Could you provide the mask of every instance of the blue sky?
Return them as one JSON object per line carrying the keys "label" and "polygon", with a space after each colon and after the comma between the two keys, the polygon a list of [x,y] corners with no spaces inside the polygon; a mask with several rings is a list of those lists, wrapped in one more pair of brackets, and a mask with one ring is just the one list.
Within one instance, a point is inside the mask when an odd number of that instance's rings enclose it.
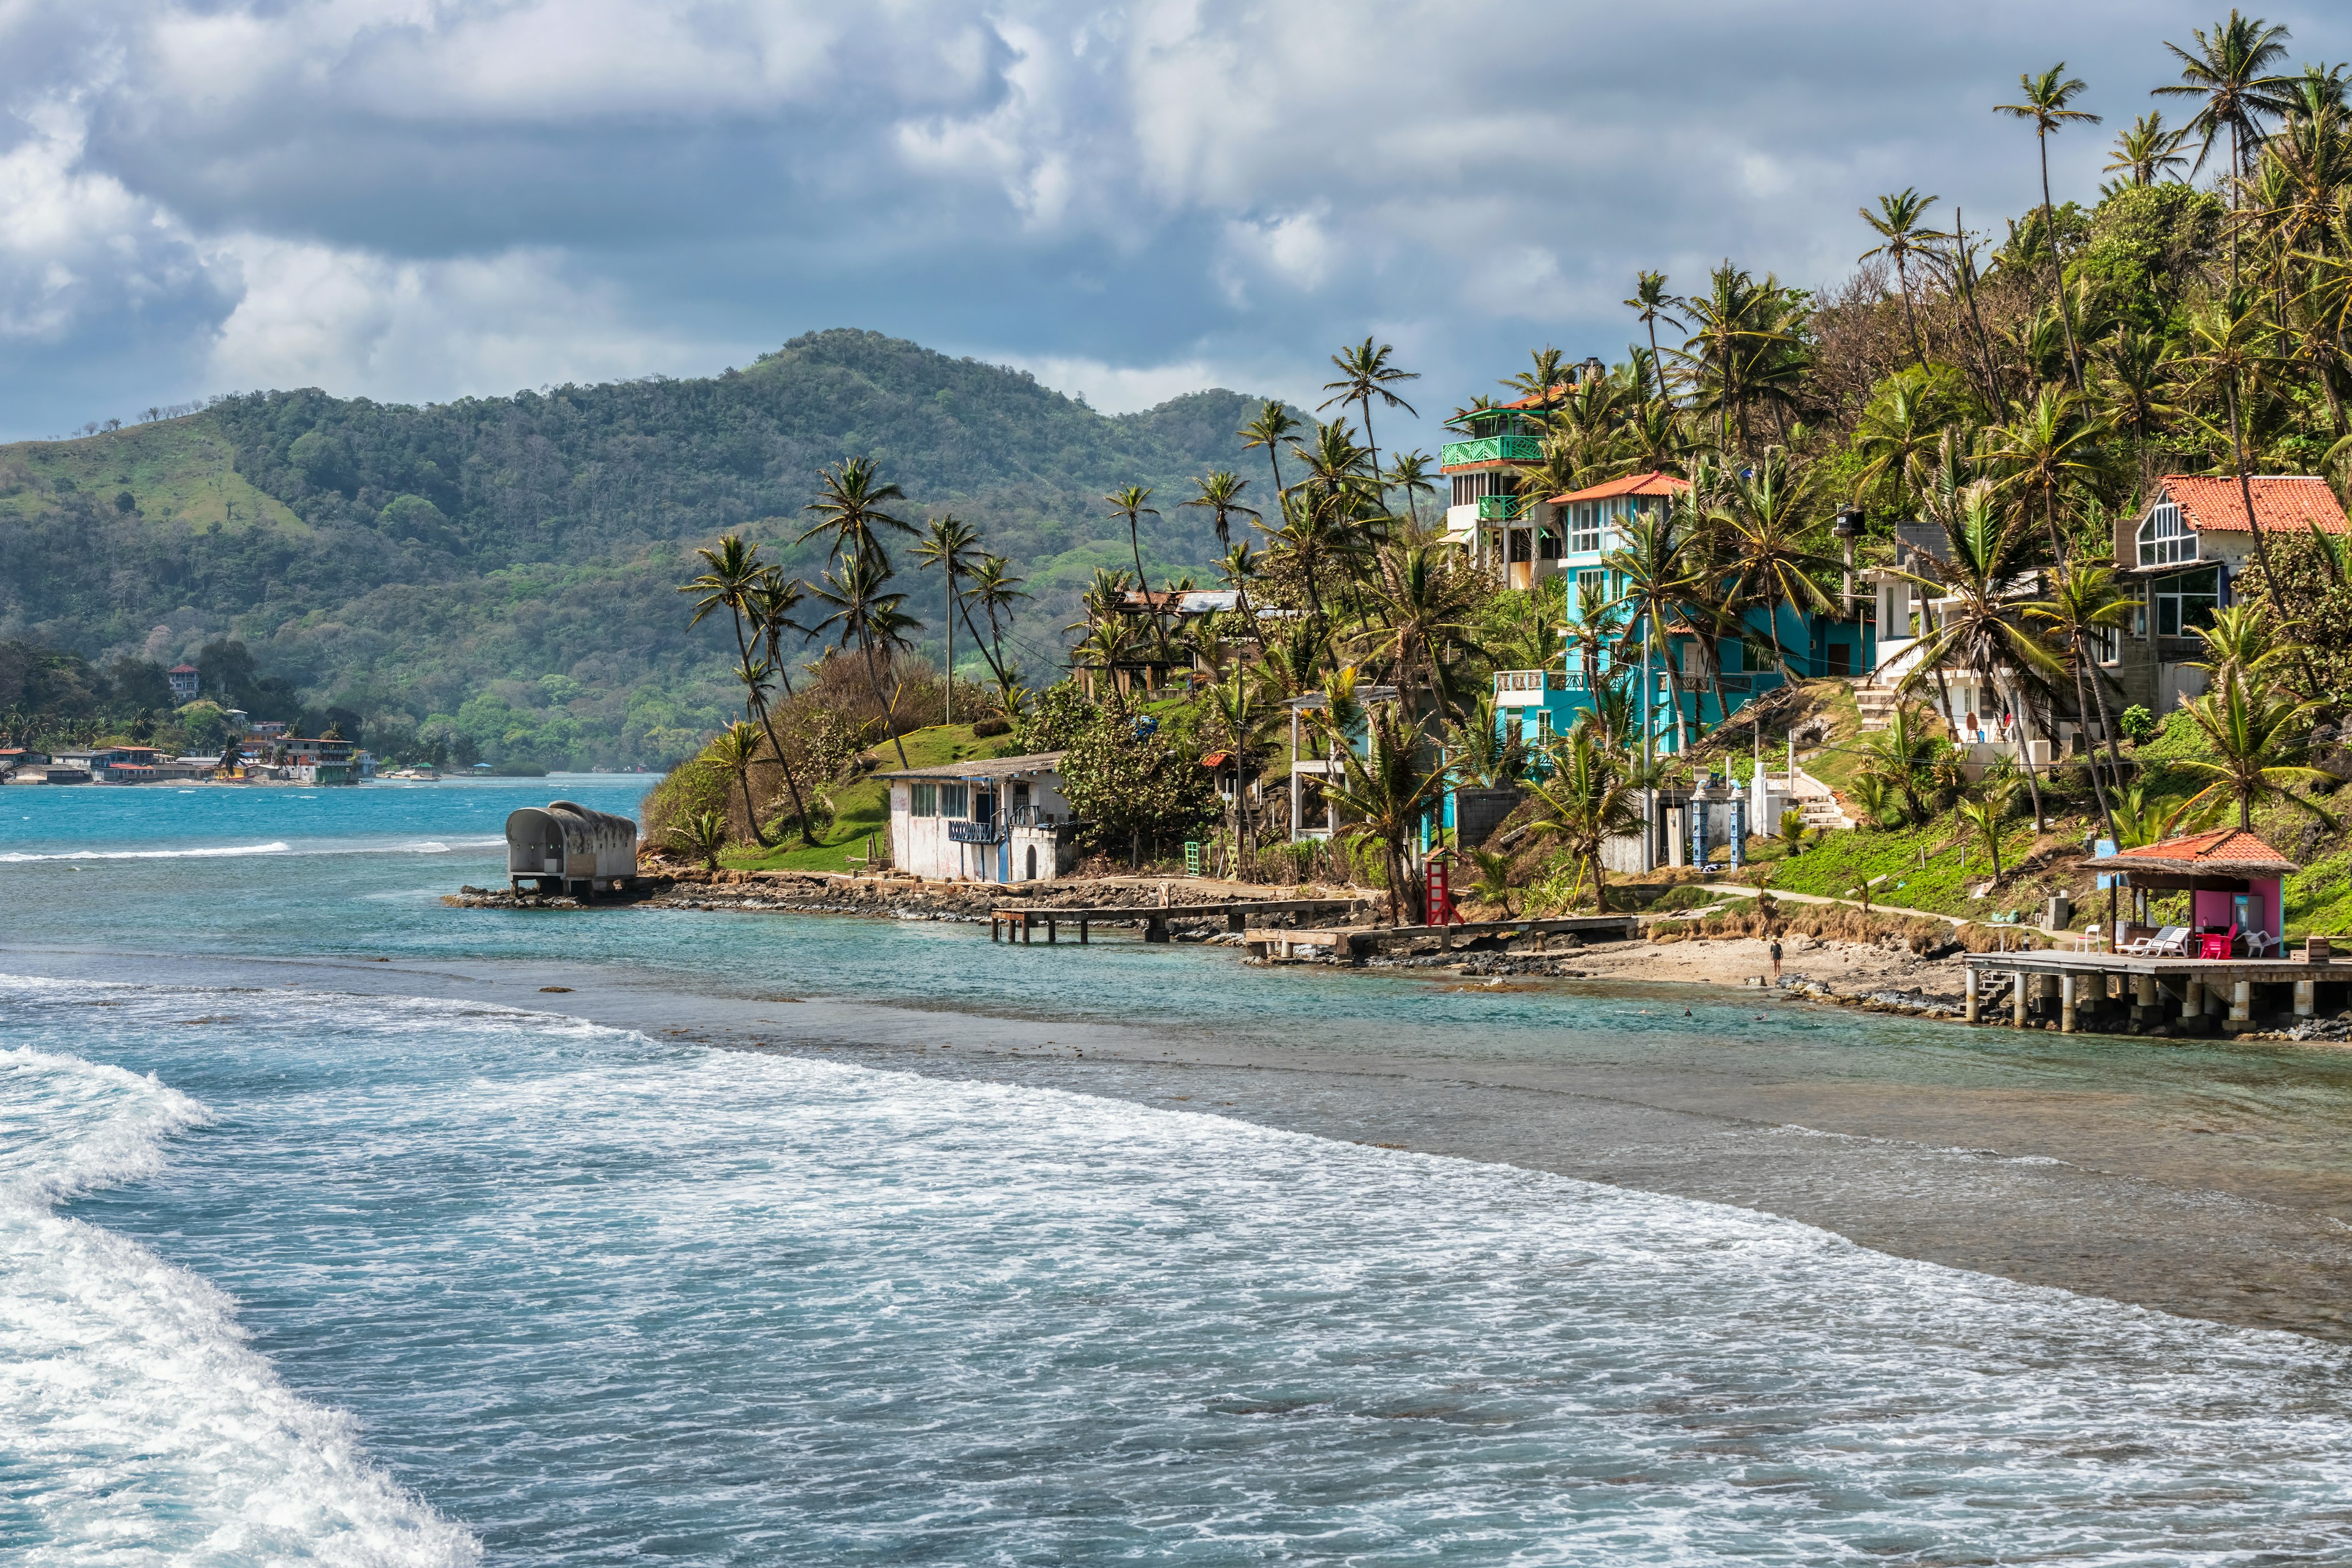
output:
{"label": "blue sky", "polygon": [[[2160,1],[1969,5],[1346,0],[819,4],[795,0],[21,0],[1,11],[0,437],[42,437],[215,392],[315,384],[339,394],[416,402],[573,380],[709,374],[813,328],[864,326],[1024,369],[1114,410],[1216,384],[1314,402],[1332,348],[1369,332],[1395,344],[1425,415],[1457,405],[1543,344],[1619,358],[1635,329],[1620,303],[1643,266],[1691,288],[1720,257],[1808,284],[1832,284],[1869,244],[1854,208],[1912,184],[1988,226],[2036,199],[2032,134],[1990,113],[2025,71],[2064,58],[2108,123],[2060,137],[2052,169],[2060,195],[2094,196],[2110,138],[2176,73],[2162,46],[2215,20],[2215,6]],[[2300,59],[2352,57],[2352,26],[2313,5],[2274,6]]]}

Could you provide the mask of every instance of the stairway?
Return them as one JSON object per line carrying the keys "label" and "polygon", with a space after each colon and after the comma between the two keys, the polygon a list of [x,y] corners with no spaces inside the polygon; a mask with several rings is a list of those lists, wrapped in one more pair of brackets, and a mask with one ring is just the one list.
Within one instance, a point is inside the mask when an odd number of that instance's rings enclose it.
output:
{"label": "stairway", "polygon": [[1859,714],[1861,731],[1864,733],[1885,730],[1888,726],[1898,704],[1895,685],[1874,677],[1854,683],[1852,689]]}

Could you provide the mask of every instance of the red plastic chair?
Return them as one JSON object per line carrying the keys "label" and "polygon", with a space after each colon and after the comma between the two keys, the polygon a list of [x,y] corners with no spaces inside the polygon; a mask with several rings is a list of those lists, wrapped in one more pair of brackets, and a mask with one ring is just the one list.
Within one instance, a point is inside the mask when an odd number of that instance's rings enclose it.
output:
{"label": "red plastic chair", "polygon": [[2233,922],[2225,932],[2210,932],[2201,934],[2199,939],[2200,958],[2208,960],[2226,960],[2232,956],[2232,950],[2239,929]]}

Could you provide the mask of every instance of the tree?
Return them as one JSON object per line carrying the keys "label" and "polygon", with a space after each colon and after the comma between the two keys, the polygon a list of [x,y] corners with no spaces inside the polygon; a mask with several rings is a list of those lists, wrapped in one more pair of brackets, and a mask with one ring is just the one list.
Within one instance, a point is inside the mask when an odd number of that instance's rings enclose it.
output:
{"label": "tree", "polygon": [[713,746],[714,758],[732,774],[740,788],[751,837],[763,848],[773,843],[761,826],[758,804],[754,799],[750,780],[750,768],[756,759],[764,738],[760,728],[750,721],[738,721],[720,732]]}
{"label": "tree", "polygon": [[2312,750],[2310,731],[2316,707],[2283,694],[2261,690],[2242,674],[2181,706],[2203,734],[2213,759],[2179,759],[2171,764],[2181,772],[2213,781],[2189,803],[2192,809],[2212,803],[2234,805],[2240,829],[2250,830],[2255,806],[2282,800],[2333,825],[2328,813],[2294,793],[2294,786],[2333,786],[2336,777],[2305,763]]}
{"label": "tree", "polygon": [[909,766],[895,718],[895,703],[883,694],[877,664],[878,649],[898,650],[908,647],[906,634],[921,624],[903,612],[904,594],[887,590],[893,573],[878,549],[854,552],[827,573],[815,595],[834,611],[820,623],[818,628],[837,627],[836,646],[845,648],[855,643],[859,648],[876,701],[888,720],[891,739],[902,769]]}
{"label": "tree", "polygon": [[801,543],[827,532],[833,536],[833,552],[838,561],[856,555],[871,555],[878,558],[882,577],[892,574],[882,543],[883,531],[915,534],[915,526],[884,510],[890,503],[907,499],[900,486],[881,480],[878,465],[870,458],[857,457],[819,473],[819,496],[803,510],[818,514],[820,521],[800,534]]}
{"label": "tree", "polygon": [[[1343,831],[1351,843],[1377,843],[1384,859],[1390,922],[1401,924],[1407,868],[1406,842],[1416,831],[1430,802],[1442,791],[1448,773],[1441,756],[1432,763],[1421,727],[1396,704],[1374,703],[1367,707],[1352,701],[1352,672],[1345,681],[1334,680],[1319,720],[1342,770],[1339,782],[1327,784],[1326,796],[1349,825]],[[1351,718],[1361,721],[1363,741],[1360,752],[1353,743]]]}
{"label": "tree", "polygon": [[1149,595],[1150,583],[1143,570],[1139,553],[1139,518],[1143,515],[1160,516],[1159,511],[1148,504],[1152,492],[1150,488],[1129,485],[1104,498],[1112,509],[1112,515],[1123,519],[1129,528],[1138,588]]}
{"label": "tree", "polygon": [[1994,801],[1963,799],[1958,803],[1957,809],[1961,817],[1979,833],[1987,847],[1992,864],[1994,882],[1998,882],[2005,876],[2001,861],[2000,806]]}
{"label": "tree", "polygon": [[1611,837],[1645,831],[1645,823],[1634,798],[1635,791],[1612,749],[1604,744],[1595,727],[1580,723],[1549,748],[1548,774],[1535,783],[1532,791],[1539,805],[1532,825],[1561,835],[1566,854],[1579,868],[1579,889],[1587,874],[1591,878],[1596,912],[1607,913],[1603,849]]}
{"label": "tree", "polygon": [[[1602,563],[1622,586],[1607,608],[1613,618],[1621,611],[1620,645],[1637,637],[1642,646],[1642,679],[1646,696],[1652,657],[1661,657],[1675,716],[1678,752],[1688,752],[1689,731],[1683,700],[1682,672],[1675,658],[1675,637],[1688,630],[1685,610],[1705,591],[1705,567],[1696,550],[1693,536],[1682,530],[1675,515],[1661,507],[1639,512],[1623,529],[1624,544],[1603,554]],[[1654,721],[1644,725],[1645,743],[1655,731]]]}
{"label": "tree", "polygon": [[1196,495],[1181,505],[1209,509],[1220,551],[1231,548],[1231,520],[1235,514],[1256,519],[1260,513],[1242,503],[1240,498],[1248,482],[1229,471],[1218,470],[1196,481]]}
{"label": "tree", "polygon": [[714,872],[719,869],[719,857],[727,843],[728,826],[724,815],[717,811],[706,810],[683,817],[671,831],[670,847],[700,860],[706,868]]}
{"label": "tree", "polygon": [[1383,343],[1375,348],[1373,339],[1368,336],[1360,345],[1344,349],[1330,357],[1332,364],[1341,373],[1339,379],[1326,383],[1322,390],[1332,394],[1318,409],[1351,402],[1360,405],[1366,432],[1370,470],[1377,475],[1380,467],[1376,441],[1372,435],[1371,406],[1375,397],[1389,408],[1402,408],[1411,416],[1418,412],[1390,388],[1396,384],[1420,377],[1389,363],[1393,346]]}
{"label": "tree", "polygon": [[2086,89],[2080,79],[2062,79],[2066,66],[2063,61],[2039,76],[2021,74],[2021,103],[1996,105],[1996,112],[2032,121],[2036,129],[2042,191],[2043,237],[2051,247],[2053,288],[2065,336],[2072,382],[2076,394],[2084,390],[2081,364],[2064,289],[2062,255],[2055,226],[2055,211],[2050,196],[2047,139],[2071,121],[2096,124],[2101,117],[2068,107],[2074,97]]}
{"label": "tree", "polygon": [[[804,844],[815,844],[794,771],[778,738],[765,700],[765,685],[780,664],[777,654],[784,628],[802,629],[790,616],[805,592],[797,578],[787,583],[776,569],[761,567],[757,559],[758,546],[746,544],[739,534],[722,535],[716,547],[698,550],[706,570],[680,588],[679,592],[698,595],[689,628],[720,608],[728,612],[738,651],[737,679],[745,686],[746,717],[759,723],[778,763],[793,802]],[[761,836],[756,813],[747,803],[755,837]],[[766,644],[767,658],[755,647],[755,636]]]}
{"label": "tree", "polygon": [[1644,270],[1638,272],[1635,294],[1623,303],[1636,311],[1637,318],[1647,330],[1660,401],[1670,405],[1672,400],[1657,339],[1657,324],[1662,320],[1677,330],[1686,330],[1683,322],[1666,313],[1678,302],[1664,290],[1668,276],[1661,272]]}
{"label": "tree", "polygon": [[1728,531],[1732,582],[1727,593],[1735,604],[1755,603],[1767,610],[1771,654],[1785,682],[1796,680],[1781,639],[1780,615],[1783,607],[1798,612],[1830,610],[1833,603],[1811,574],[1838,564],[1812,547],[1817,530],[1812,472],[1795,466],[1785,448],[1775,446],[1744,471],[1727,478],[1715,515]]}
{"label": "tree", "polygon": [[1301,426],[1280,400],[1265,401],[1258,415],[1238,431],[1245,450],[1262,447],[1267,451],[1277,503],[1285,491],[1279,474],[1278,449]]}
{"label": "tree", "polygon": [[1419,497],[1436,493],[1438,486],[1431,478],[1430,460],[1426,453],[1416,450],[1392,457],[1389,469],[1380,477],[1385,489],[1402,489],[1414,527],[1423,527],[1419,508]]}
{"label": "tree", "polygon": [[965,610],[968,629],[971,629],[969,605],[978,602],[989,622],[990,638],[984,652],[999,687],[1001,699],[1009,703],[1018,673],[1004,657],[1002,645],[1004,627],[1017,601],[1031,597],[1020,585],[1026,580],[1012,573],[1010,561],[1000,555],[984,553],[971,572],[972,586],[967,592]]}
{"label": "tree", "polygon": [[[2105,686],[2110,679],[2102,668],[2099,655],[2110,637],[2119,641],[2136,606],[2141,603],[2137,592],[2126,594],[2109,565],[2077,563],[2059,576],[2050,597],[2023,606],[2026,616],[2048,626],[2064,652],[2074,680],[2078,714],[2097,713],[2105,739],[2110,776],[2116,788],[2121,788],[2124,775],[2116,726],[2107,705]],[[2107,810],[2106,794],[2100,792],[2101,811],[2110,837],[2116,826]]]}
{"label": "tree", "polygon": [[2167,129],[2160,110],[2140,116],[2129,130],[2117,135],[2114,158],[2103,168],[2104,173],[2124,172],[2129,184],[2140,187],[2151,186],[2189,160],[2177,151],[2191,133],[2189,128]]}
{"label": "tree", "polygon": [[1801,295],[1785,289],[1769,273],[1761,284],[1727,259],[1710,274],[1709,293],[1681,301],[1692,319],[1693,333],[1677,355],[1688,368],[1698,395],[1694,412],[1717,416],[1718,448],[1729,450],[1733,426],[1738,426],[1741,450],[1749,448],[1748,409],[1759,400],[1783,405],[1791,403],[1808,361],[1801,334]]}
{"label": "tree", "polygon": [[1866,208],[1859,209],[1860,215],[1883,243],[1862,255],[1861,260],[1883,255],[1890,258],[1895,266],[1907,323],[1917,363],[1924,369],[1927,363],[1925,343],[1917,324],[1907,270],[1910,258],[1919,248],[1920,240],[1937,237],[1921,226],[1927,209],[1940,199],[1937,195],[1920,196],[1914,186],[1901,192],[1878,197],[1880,212],[1874,216]]}
{"label": "tree", "polygon": [[951,725],[955,668],[953,635],[957,611],[962,603],[958,587],[958,579],[969,571],[971,556],[977,552],[980,542],[977,531],[950,514],[928,520],[926,538],[916,549],[917,560],[941,570],[946,580],[946,637],[945,722]]}
{"label": "tree", "polygon": [[[2232,211],[2237,205],[2234,189],[2246,172],[2248,154],[2260,139],[2259,116],[2277,111],[2277,92],[2287,79],[2270,71],[2285,55],[2286,28],[2241,15],[2233,6],[2229,17],[2210,30],[2194,29],[2195,53],[2168,40],[2165,47],[2181,64],[2181,81],[2152,89],[2153,95],[2199,100],[2199,111],[2186,131],[2201,136],[2200,150],[2190,174],[2200,173],[2217,141],[2226,133],[2231,148],[2230,178]],[[2231,279],[2237,276],[2237,247],[2233,231],[2231,245]]]}

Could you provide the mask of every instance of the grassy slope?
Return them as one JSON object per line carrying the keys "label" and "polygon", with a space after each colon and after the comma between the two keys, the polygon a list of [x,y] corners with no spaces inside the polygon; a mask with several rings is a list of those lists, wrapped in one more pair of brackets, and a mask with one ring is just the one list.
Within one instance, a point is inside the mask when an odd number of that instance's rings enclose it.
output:
{"label": "grassy slope", "polygon": [[[887,837],[888,828],[887,782],[870,774],[830,792],[837,806],[837,819],[819,847],[810,849],[794,837],[771,849],[740,848],[722,856],[722,865],[734,870],[786,868],[824,871],[848,871],[852,856],[864,857],[866,835]],[[986,758],[1011,754],[1013,746],[1009,737],[976,740],[970,725],[929,727],[902,736],[909,766],[933,766],[976,757]],[[896,749],[887,742],[865,753],[885,770],[898,767]]]}
{"label": "grassy slope", "polygon": [[285,504],[256,489],[234,468],[235,446],[209,415],[196,415],[63,442],[20,442],[0,446],[0,513],[27,518],[47,509],[58,494],[79,490],[111,507],[113,496],[131,491],[141,517],[154,521],[174,521],[199,531],[218,525],[223,532],[238,532],[262,521],[304,537],[312,531]]}

